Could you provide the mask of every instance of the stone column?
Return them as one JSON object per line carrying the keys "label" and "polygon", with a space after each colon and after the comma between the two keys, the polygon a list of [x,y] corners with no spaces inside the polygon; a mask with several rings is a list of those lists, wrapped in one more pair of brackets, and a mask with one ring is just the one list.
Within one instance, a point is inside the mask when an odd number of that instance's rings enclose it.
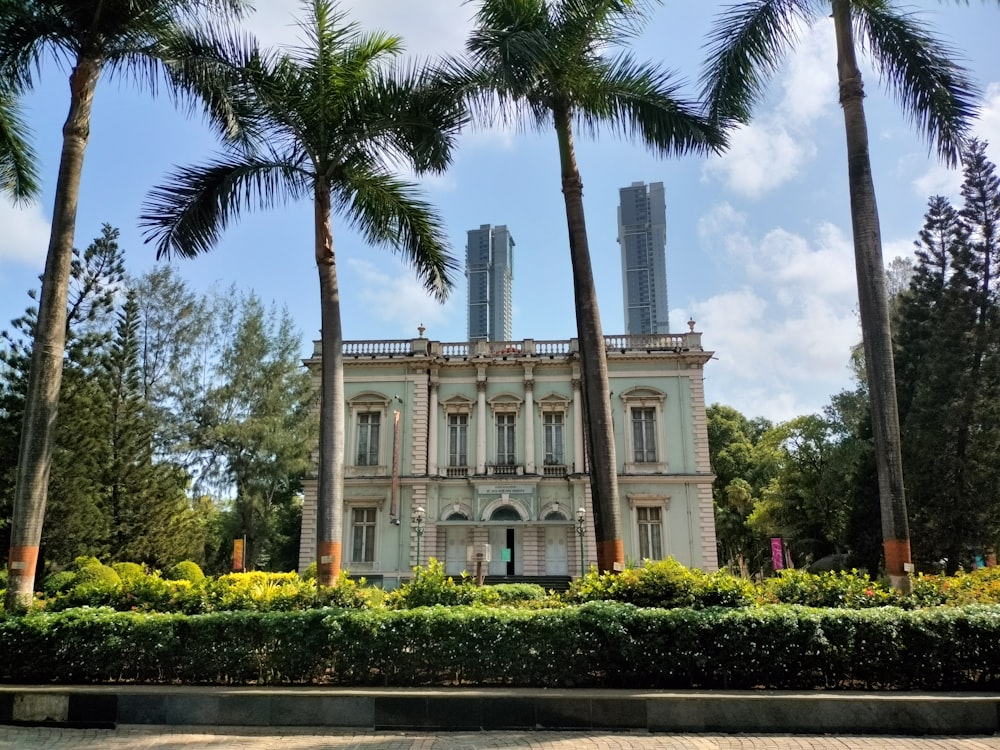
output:
{"label": "stone column", "polygon": [[477,414],[476,427],[477,431],[476,450],[476,473],[479,475],[486,475],[486,425],[487,421],[486,406],[486,382],[484,378],[477,380],[477,389],[478,393],[477,402]]}
{"label": "stone column", "polygon": [[439,421],[438,404],[438,384],[434,374],[432,374],[430,384],[429,408],[428,417],[428,475],[433,476],[438,475],[438,425]]}
{"label": "stone column", "polygon": [[524,381],[525,397],[525,424],[524,435],[525,445],[524,449],[525,463],[525,473],[530,474],[535,474],[535,448],[534,425],[533,381],[531,378],[531,372],[529,368]]}
{"label": "stone column", "polygon": [[582,408],[581,381],[579,377],[573,377],[572,382],[573,405],[574,439],[574,473],[584,473],[585,469],[584,454],[583,421],[584,417]]}

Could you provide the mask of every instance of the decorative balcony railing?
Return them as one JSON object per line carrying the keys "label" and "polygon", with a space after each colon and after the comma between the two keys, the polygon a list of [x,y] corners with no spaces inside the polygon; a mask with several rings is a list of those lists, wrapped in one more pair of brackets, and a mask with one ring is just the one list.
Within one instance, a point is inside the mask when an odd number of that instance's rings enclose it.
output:
{"label": "decorative balcony railing", "polygon": [[[502,359],[528,357],[564,357],[580,351],[577,339],[557,340],[542,340],[441,342],[418,338],[393,340],[356,340],[343,342],[343,356],[357,359],[372,358],[425,356],[451,358],[485,358]],[[679,353],[691,351],[702,351],[701,333],[693,331],[693,321],[688,321],[692,328],[688,333],[635,335],[617,334],[604,336],[607,353]],[[321,357],[321,342],[317,340],[314,344],[313,358]]]}

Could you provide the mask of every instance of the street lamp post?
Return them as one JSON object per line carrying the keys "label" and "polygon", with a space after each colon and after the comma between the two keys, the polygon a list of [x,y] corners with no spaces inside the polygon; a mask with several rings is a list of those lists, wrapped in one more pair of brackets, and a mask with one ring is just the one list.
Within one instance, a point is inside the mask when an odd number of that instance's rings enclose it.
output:
{"label": "street lamp post", "polygon": [[421,506],[417,506],[414,510],[413,516],[416,538],[416,566],[419,567],[421,562],[421,542],[424,531],[425,509]]}
{"label": "street lamp post", "polygon": [[576,512],[577,524],[576,530],[580,541],[580,558],[581,578],[585,577],[585,564],[584,539],[586,532],[586,510],[581,506]]}

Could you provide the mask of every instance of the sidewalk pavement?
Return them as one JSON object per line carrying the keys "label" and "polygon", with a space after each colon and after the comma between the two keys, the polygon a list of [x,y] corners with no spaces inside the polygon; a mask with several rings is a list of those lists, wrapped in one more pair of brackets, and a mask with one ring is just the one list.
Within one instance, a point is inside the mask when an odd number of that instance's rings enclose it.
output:
{"label": "sidewalk pavement", "polygon": [[755,733],[894,735],[994,736],[1000,729],[1000,694],[801,691],[709,691],[555,690],[532,688],[391,688],[379,689],[300,687],[294,688],[248,687],[99,685],[95,686],[22,686],[0,685],[0,725],[109,728],[127,725],[206,727],[239,727],[280,732],[315,726],[324,730],[489,732],[536,730],[569,730],[590,732]]}
{"label": "sidewalk pavement", "polygon": [[0,750],[472,750],[529,748],[533,750],[953,750],[1000,750],[1000,737],[903,737],[752,735],[618,733],[569,731],[560,732],[548,731],[445,733],[382,732],[301,728],[279,732],[272,729],[169,727],[121,727],[111,730],[21,727],[0,726]]}

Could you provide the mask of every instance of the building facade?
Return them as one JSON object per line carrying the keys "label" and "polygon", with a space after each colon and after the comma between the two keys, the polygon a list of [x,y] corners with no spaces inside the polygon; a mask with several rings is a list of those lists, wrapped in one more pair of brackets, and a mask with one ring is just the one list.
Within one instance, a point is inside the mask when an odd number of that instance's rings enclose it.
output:
{"label": "building facade", "polygon": [[666,220],[664,187],[662,182],[649,183],[635,182],[631,186],[620,189],[620,201],[618,209],[618,239],[621,255],[625,328],[627,334],[634,335],[670,332],[666,272]]}
{"label": "building facade", "polygon": [[477,229],[468,231],[466,251],[466,273],[469,287],[468,296],[468,340],[473,341],[485,340],[494,341],[506,341],[512,339],[512,293],[514,240],[505,225],[493,226],[486,224]]}
{"label": "building facade", "polygon": [[[477,553],[486,558],[484,574],[528,579],[577,576],[596,561],[590,488],[585,457],[579,351],[576,340],[443,343],[420,338],[410,340],[345,342],[346,446],[343,567],[389,589],[411,576],[412,567],[433,557],[443,562],[448,573],[475,572]],[[623,536],[627,560],[674,558],[686,565],[714,571],[717,561],[702,368],[710,358],[691,320],[688,334],[606,337],[611,396],[614,409]],[[316,559],[316,481],[306,480],[299,569]],[[318,344],[307,363],[318,382],[322,354]]]}

